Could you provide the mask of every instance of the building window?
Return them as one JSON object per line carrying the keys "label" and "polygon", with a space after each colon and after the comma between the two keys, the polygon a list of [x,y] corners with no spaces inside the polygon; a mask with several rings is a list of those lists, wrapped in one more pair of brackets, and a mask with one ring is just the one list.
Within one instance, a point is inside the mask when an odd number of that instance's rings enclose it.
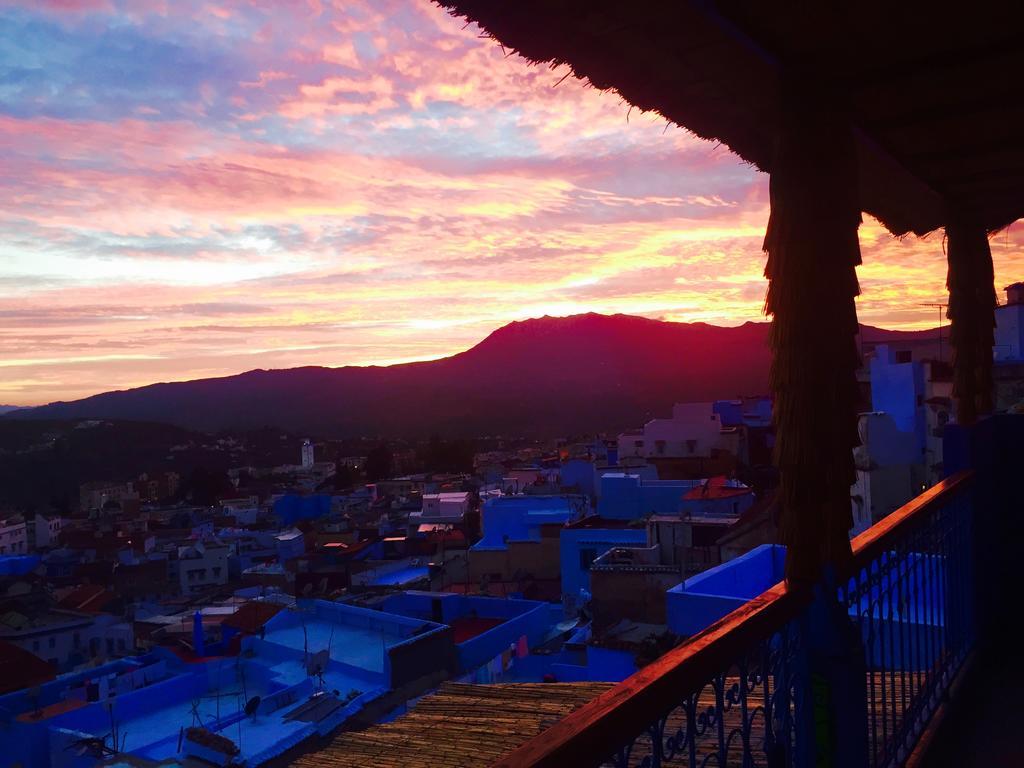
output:
{"label": "building window", "polygon": [[76,650],[81,646],[81,640],[80,633],[76,632],[73,635],[73,646]]}
{"label": "building window", "polygon": [[33,640],[32,643],[32,650],[37,653],[40,649],[40,641],[38,640]]}
{"label": "building window", "polygon": [[114,650],[114,640],[111,638],[106,638],[106,649],[108,654],[113,654]]}
{"label": "building window", "polygon": [[51,636],[48,640],[48,647],[51,649],[55,649],[56,645],[56,640],[55,636]]}
{"label": "building window", "polygon": [[895,352],[895,362],[900,364],[912,362],[912,352],[909,350],[900,350]]}
{"label": "building window", "polygon": [[126,642],[123,638],[119,638],[117,641],[118,649],[122,651],[126,650]]}
{"label": "building window", "polygon": [[596,550],[592,548],[582,549],[579,552],[579,557],[580,569],[584,571],[589,571],[592,563],[596,558]]}

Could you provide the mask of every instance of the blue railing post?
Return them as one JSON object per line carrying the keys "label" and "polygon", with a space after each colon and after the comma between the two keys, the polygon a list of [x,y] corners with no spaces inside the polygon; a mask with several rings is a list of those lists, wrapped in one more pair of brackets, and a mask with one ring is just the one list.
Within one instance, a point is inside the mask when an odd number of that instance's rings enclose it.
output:
{"label": "blue railing post", "polygon": [[844,605],[839,601],[835,575],[829,568],[823,579],[815,588],[813,601],[801,619],[802,644],[796,674],[799,682],[796,692],[796,767],[801,768],[860,768],[868,764],[867,733],[867,699],[865,654],[859,629],[851,620]]}
{"label": "blue railing post", "polygon": [[946,477],[962,470],[974,470],[976,479],[970,494],[970,522],[974,534],[969,542],[973,572],[973,597],[974,618],[981,641],[996,636],[1006,595],[1001,594],[1000,584],[1005,582],[998,573],[1016,561],[1007,546],[1016,546],[1021,530],[1011,530],[1018,525],[1019,513],[1008,492],[1007,480],[1016,487],[1021,469],[1021,445],[1024,441],[1024,416],[999,415],[983,419],[972,425],[949,424],[943,434],[943,470]]}

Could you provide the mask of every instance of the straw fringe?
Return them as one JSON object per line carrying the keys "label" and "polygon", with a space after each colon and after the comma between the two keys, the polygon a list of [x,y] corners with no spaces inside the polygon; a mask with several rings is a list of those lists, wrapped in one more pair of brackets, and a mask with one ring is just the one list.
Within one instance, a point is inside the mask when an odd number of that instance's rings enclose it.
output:
{"label": "straw fringe", "polygon": [[962,424],[973,424],[978,416],[991,411],[993,402],[992,354],[994,337],[996,299],[992,258],[987,233],[983,227],[966,217],[952,221],[946,226],[947,246],[949,305],[947,316],[951,321],[951,345],[953,349],[954,382],[953,393],[957,401],[957,421]]}
{"label": "straw fringe", "polygon": [[854,299],[860,293],[855,268],[861,262],[857,232],[860,220],[854,140],[836,113],[800,108],[785,111],[787,118],[770,181],[771,212],[763,248],[768,255],[765,274],[769,281],[765,310],[772,318],[770,341],[774,355],[771,372],[776,437],[775,458],[781,474],[781,536],[788,549],[786,573],[788,580],[816,580],[824,563],[840,564],[850,557],[849,532],[852,522],[850,487],[856,478],[852,449],[858,445],[856,371],[860,364],[856,341],[858,326]]}

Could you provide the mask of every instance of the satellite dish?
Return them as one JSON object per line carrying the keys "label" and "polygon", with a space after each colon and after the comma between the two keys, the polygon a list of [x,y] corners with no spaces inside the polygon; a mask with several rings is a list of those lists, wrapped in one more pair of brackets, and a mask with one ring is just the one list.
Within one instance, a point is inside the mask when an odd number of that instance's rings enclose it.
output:
{"label": "satellite dish", "polygon": [[256,712],[261,702],[261,697],[257,695],[248,700],[245,705],[244,711],[247,716],[253,716]]}

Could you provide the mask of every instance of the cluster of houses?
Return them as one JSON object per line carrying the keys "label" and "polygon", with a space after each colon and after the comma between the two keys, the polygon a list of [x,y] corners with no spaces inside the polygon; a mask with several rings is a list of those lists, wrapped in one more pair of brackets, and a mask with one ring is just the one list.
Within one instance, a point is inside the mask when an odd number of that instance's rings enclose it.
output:
{"label": "cluster of houses", "polygon": [[315,444],[304,443],[297,472],[314,480],[259,495],[220,498],[214,506],[161,505],[179,480],[170,473],[127,482],[93,482],[82,485],[77,512],[61,517],[11,515],[0,522],[0,719],[13,742],[9,758],[28,766],[85,766],[127,755],[137,763],[196,760],[259,766],[356,718],[364,723],[387,718],[446,680],[486,683],[623,679],[637,668],[636,649],[649,637],[671,634],[668,590],[772,537],[771,502],[736,478],[754,450],[765,450],[770,430],[766,400],[678,405],[671,418],[652,423],[646,445],[619,458],[630,437],[479,454],[473,474],[410,474],[358,485],[342,493],[315,492],[326,469],[315,462]]}
{"label": "cluster of houses", "polygon": [[[670,415],[614,438],[477,454],[472,474],[409,474],[356,485],[343,492],[317,492],[338,463],[316,461],[316,444],[304,442],[296,481],[271,493],[220,498],[214,506],[160,505],[178,486],[174,473],[82,485],[78,511],[67,516],[10,514],[0,517],[0,722],[7,762],[28,766],[163,765],[202,761],[219,765],[281,764],[347,723],[361,728],[392,720],[447,680],[473,684],[621,681],[649,660],[651,647],[666,648],[702,629],[779,579],[785,551],[775,544],[778,511],[770,474],[773,431],[767,397],[675,405]],[[948,365],[898,345],[876,345],[864,370],[872,407],[863,414],[851,502],[857,534],[937,480],[942,470],[942,432],[955,411]],[[1020,344],[1001,358],[1005,370],[1020,364]]]}

